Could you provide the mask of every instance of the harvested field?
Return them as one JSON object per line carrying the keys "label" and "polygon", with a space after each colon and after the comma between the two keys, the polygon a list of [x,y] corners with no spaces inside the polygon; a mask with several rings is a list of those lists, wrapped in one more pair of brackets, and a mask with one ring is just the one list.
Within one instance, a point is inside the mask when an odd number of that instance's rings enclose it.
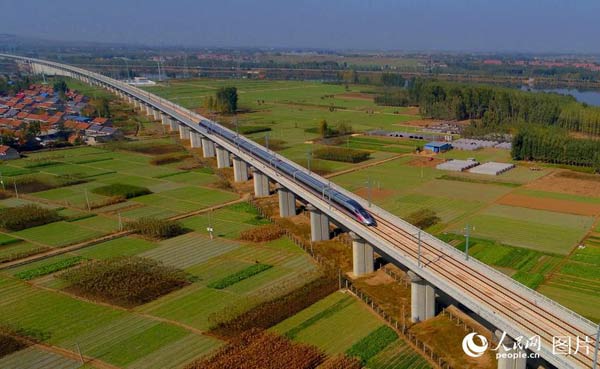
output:
{"label": "harvested field", "polygon": [[345,93],[336,95],[336,97],[340,98],[349,99],[357,99],[362,100],[373,101],[373,95],[371,94],[356,92],[353,92],[349,93]]}
{"label": "harvested field", "polygon": [[600,197],[600,176],[566,171],[557,171],[557,172],[541,178],[525,186],[528,188],[552,192],[557,192],[585,196]]}
{"label": "harvested field", "polygon": [[257,330],[252,330],[243,334],[221,349],[213,356],[207,359],[197,361],[187,366],[186,369],[252,369],[256,368],[269,369],[287,368],[292,369],[309,369],[314,368],[324,361],[325,355],[318,349],[308,345],[296,343],[276,334]]}
{"label": "harvested field", "polygon": [[579,215],[594,216],[600,214],[600,204],[588,203],[557,199],[545,198],[539,198],[516,194],[511,193],[498,200],[497,203],[502,205],[515,206],[541,210],[546,210],[556,212]]}
{"label": "harvested field", "polygon": [[435,167],[439,164],[444,162],[444,160],[436,158],[430,157],[417,157],[407,163],[408,165],[416,167],[430,167],[434,168]]}
{"label": "harvested field", "polygon": [[[395,195],[395,191],[387,189],[383,189],[371,188],[370,193],[370,197],[372,201],[389,199],[388,198]],[[354,192],[358,195],[366,199],[370,198],[369,197],[369,191],[366,186],[355,191]]]}

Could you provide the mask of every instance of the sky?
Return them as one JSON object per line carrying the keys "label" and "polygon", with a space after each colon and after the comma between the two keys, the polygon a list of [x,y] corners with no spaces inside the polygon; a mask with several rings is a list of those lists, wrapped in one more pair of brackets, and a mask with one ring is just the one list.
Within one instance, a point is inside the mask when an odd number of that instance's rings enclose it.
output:
{"label": "sky", "polygon": [[322,48],[328,49],[429,51],[538,52],[561,53],[565,52],[600,53],[600,0],[253,0],[0,0],[0,33],[56,40],[133,43],[157,46],[260,47]]}

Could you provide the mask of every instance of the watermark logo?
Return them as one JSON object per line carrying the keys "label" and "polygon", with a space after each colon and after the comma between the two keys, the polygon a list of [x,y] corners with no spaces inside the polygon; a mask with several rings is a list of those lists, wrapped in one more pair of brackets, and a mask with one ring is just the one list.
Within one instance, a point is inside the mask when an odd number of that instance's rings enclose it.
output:
{"label": "watermark logo", "polygon": [[[539,358],[542,347],[542,341],[540,335],[535,335],[530,337],[518,336],[515,338],[509,337],[506,332],[498,333],[498,343],[493,347],[485,336],[473,332],[466,335],[462,341],[462,349],[467,356],[474,358],[479,358],[488,350],[494,353],[497,359],[518,359]],[[584,337],[554,336],[552,339],[552,355],[576,355],[580,354],[590,356],[593,350],[592,339],[588,336]]]}
{"label": "watermark logo", "polygon": [[[489,345],[486,337],[473,332],[465,336],[462,342],[462,348],[466,355],[475,358],[481,357],[485,352],[488,348]],[[479,341],[479,343],[474,342],[476,337]]]}

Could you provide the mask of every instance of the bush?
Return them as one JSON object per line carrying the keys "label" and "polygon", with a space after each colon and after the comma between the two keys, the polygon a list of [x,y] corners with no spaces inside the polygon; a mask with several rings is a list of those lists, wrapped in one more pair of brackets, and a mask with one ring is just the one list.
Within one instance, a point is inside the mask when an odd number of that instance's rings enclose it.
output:
{"label": "bush", "polygon": [[170,154],[166,154],[158,156],[154,158],[150,161],[150,164],[155,165],[163,165],[182,161],[183,160],[191,157],[189,154],[185,153],[172,153]]}
{"label": "bush", "polygon": [[316,348],[305,344],[296,343],[274,333],[258,330],[252,330],[242,334],[231,341],[209,358],[199,360],[187,365],[184,369],[279,369],[283,368],[290,369],[314,369],[325,359],[325,354]]}
{"label": "bush", "polygon": [[166,143],[153,143],[141,142],[143,143],[135,142],[130,142],[116,141],[104,145],[104,148],[111,150],[123,150],[136,152],[146,154],[154,155],[169,154],[167,153],[182,152],[182,147],[176,144]]}
{"label": "bush", "polygon": [[62,270],[66,269],[79,264],[83,259],[83,257],[77,256],[78,257],[73,257],[57,262],[50,264],[44,265],[34,269],[28,270],[21,272],[15,274],[15,278],[16,277],[23,280],[30,280]]}
{"label": "bush", "polygon": [[16,207],[8,208],[0,210],[0,227],[10,231],[17,231],[32,227],[38,226],[58,221],[63,219],[56,210],[44,208],[34,204],[29,204]]}
{"label": "bush", "polygon": [[284,230],[280,227],[276,225],[272,224],[268,224],[263,226],[254,228],[244,231],[240,233],[240,239],[242,240],[254,242],[266,242],[274,240],[279,238],[285,234]]}
{"label": "bush", "polygon": [[69,290],[87,297],[95,298],[119,305],[129,307],[149,302],[165,294],[189,284],[190,282],[186,273],[180,270],[166,266],[157,261],[138,257],[119,257],[88,263],[78,268],[72,269],[63,273],[58,277],[70,283]]}
{"label": "bush", "polygon": [[346,354],[350,356],[358,357],[364,366],[367,362],[367,361],[376,355],[391,343],[397,340],[398,336],[394,330],[385,325],[380,327],[356,343],[346,351]]}
{"label": "bush", "polygon": [[217,289],[223,289],[241,281],[247,279],[273,267],[271,265],[261,264],[257,263],[242,270],[236,273],[230,275],[211,283],[207,285],[207,287]]}
{"label": "bush", "polygon": [[152,193],[148,188],[126,184],[115,183],[99,187],[92,190],[92,192],[101,195],[111,197],[121,197],[127,199],[144,195],[150,194]]}
{"label": "bush", "polygon": [[406,217],[406,221],[421,229],[425,229],[432,226],[436,224],[441,220],[433,210],[429,209],[421,209],[410,214]]}
{"label": "bush", "polygon": [[15,183],[19,193],[32,193],[62,187],[84,183],[87,181],[76,175],[71,175],[51,176],[45,177],[37,175],[32,175],[28,176],[20,177],[12,182],[14,183],[6,183],[7,190],[14,191]]}
{"label": "bush", "polygon": [[19,339],[15,337],[17,334],[10,329],[4,327],[0,327],[0,358],[23,349],[28,346],[24,341]]}
{"label": "bush", "polygon": [[267,329],[286,319],[322,299],[338,289],[338,280],[332,277],[322,276],[284,295],[259,304],[251,309],[244,312],[239,315],[232,317],[228,315],[222,316],[217,313],[209,315],[209,320],[211,324],[211,332],[224,337],[233,337],[243,332],[253,328]]}
{"label": "bush", "polygon": [[155,239],[164,239],[176,236],[180,234],[184,233],[184,229],[180,222],[153,218],[146,217],[138,219],[137,221],[129,222],[125,224],[125,228],[141,235]]}
{"label": "bush", "polygon": [[249,125],[247,126],[239,126],[239,133],[242,134],[246,135],[254,133],[266,132],[271,131],[271,128],[266,126],[255,126]]}
{"label": "bush", "polygon": [[370,156],[370,152],[362,150],[351,149],[347,148],[335,147],[324,147],[326,148],[321,148],[314,151],[314,155],[316,158],[328,160],[339,161],[343,162],[356,163],[368,160]]}

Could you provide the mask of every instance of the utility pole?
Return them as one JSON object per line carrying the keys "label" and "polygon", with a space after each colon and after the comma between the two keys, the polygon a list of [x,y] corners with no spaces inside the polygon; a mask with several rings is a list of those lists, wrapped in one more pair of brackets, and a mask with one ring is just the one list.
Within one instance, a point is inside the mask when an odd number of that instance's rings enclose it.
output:
{"label": "utility pole", "polygon": [[18,200],[19,196],[19,195],[17,187],[16,181],[13,182],[14,184],[15,195]]}
{"label": "utility pole", "polygon": [[265,146],[268,152],[269,150],[269,134],[268,131],[265,135]]}
{"label": "utility pole", "polygon": [[207,230],[209,233],[211,241],[213,238],[214,240],[214,229],[212,225],[212,216],[211,218],[212,212],[212,208],[208,213],[208,225]]}
{"label": "utility pole", "polygon": [[86,188],[85,191],[85,198],[87,206],[88,211],[91,211],[91,209],[89,201],[88,192]]}
{"label": "utility pole", "polygon": [[371,198],[371,179],[369,176],[366,182],[367,186],[368,205],[370,208],[372,203]]}
{"label": "utility pole", "polygon": [[123,230],[123,226],[121,214],[119,211],[118,216],[118,220],[119,230],[121,231]]}
{"label": "utility pole", "polygon": [[307,151],[307,167],[309,174],[311,171],[311,160],[312,154],[310,146],[309,149]]}

